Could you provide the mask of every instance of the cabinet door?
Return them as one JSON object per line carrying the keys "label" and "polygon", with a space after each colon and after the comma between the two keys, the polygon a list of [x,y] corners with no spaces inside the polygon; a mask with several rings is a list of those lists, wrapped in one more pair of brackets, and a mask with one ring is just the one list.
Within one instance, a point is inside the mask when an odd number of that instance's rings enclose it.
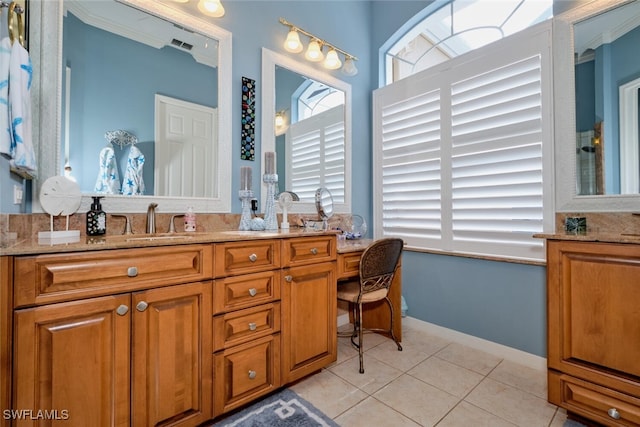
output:
{"label": "cabinet door", "polygon": [[282,355],[283,369],[283,383],[288,383],[307,375],[335,361],[337,354],[337,327],[336,266],[335,262],[328,262],[315,265],[285,269],[283,273],[282,302],[282,329],[283,351]]}
{"label": "cabinet door", "polygon": [[175,425],[196,425],[212,418],[212,307],[212,283],[208,281],[156,289],[134,293],[132,299],[133,334],[132,409],[134,426],[156,425],[170,421]]}
{"label": "cabinet door", "polygon": [[[14,409],[25,409],[51,411],[48,416],[68,420],[69,426],[128,426],[130,422],[130,307],[130,295],[122,295],[96,298],[15,311],[14,362]],[[18,426],[35,425],[37,420],[27,419],[16,422]]]}
{"label": "cabinet door", "polygon": [[635,396],[640,395],[640,339],[640,311],[637,306],[640,299],[640,245],[549,241],[548,246],[548,364],[550,368]]}

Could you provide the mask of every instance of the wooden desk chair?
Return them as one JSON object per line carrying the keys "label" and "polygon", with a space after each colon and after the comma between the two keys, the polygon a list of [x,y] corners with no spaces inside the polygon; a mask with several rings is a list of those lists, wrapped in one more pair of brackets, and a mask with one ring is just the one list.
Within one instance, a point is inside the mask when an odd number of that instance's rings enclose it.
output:
{"label": "wooden desk chair", "polygon": [[[337,292],[337,298],[350,303],[353,310],[354,327],[351,336],[351,342],[359,351],[360,373],[364,373],[363,358],[363,341],[362,308],[364,304],[385,300],[390,308],[391,319],[390,330],[374,329],[367,330],[388,333],[395,342],[399,352],[403,349],[393,333],[394,322],[393,307],[388,295],[400,258],[403,248],[404,240],[397,238],[386,238],[376,241],[366,248],[362,254],[360,262],[358,279],[339,284]],[[357,335],[358,343],[354,341]]]}

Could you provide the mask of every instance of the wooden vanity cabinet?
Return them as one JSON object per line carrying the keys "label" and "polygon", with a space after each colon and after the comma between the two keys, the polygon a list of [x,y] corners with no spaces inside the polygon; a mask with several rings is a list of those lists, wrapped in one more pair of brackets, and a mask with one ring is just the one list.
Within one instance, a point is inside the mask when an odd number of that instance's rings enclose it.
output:
{"label": "wooden vanity cabinet", "polygon": [[640,426],[640,245],[590,242],[549,240],[547,244],[548,304],[548,401],[581,416],[607,426]]}
{"label": "wooden vanity cabinet", "polygon": [[[26,265],[34,266],[34,273],[14,277],[14,286],[22,291],[13,297],[19,307],[14,312],[13,369],[13,409],[56,410],[59,417],[68,417],[69,425],[85,426],[94,425],[134,426],[151,425],[196,425],[212,418],[212,366],[210,353],[212,336],[212,245],[187,245],[173,247],[143,248],[21,257],[14,257],[15,271],[22,271]],[[173,262],[161,264],[150,261],[166,259],[173,250]],[[36,420],[15,421],[15,425],[36,425]],[[203,280],[181,283],[195,277]],[[184,279],[176,271],[184,271]]]}
{"label": "wooden vanity cabinet", "polygon": [[292,382],[310,374],[337,360],[337,349],[336,244],[336,238],[332,236],[320,236],[316,238],[294,238],[283,241],[283,260],[284,264],[282,286],[282,371],[283,383]]}

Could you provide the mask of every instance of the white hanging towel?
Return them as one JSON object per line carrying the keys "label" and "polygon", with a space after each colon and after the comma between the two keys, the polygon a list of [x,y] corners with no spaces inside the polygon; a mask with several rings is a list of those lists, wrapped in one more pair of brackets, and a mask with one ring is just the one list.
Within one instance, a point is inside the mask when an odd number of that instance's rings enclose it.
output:
{"label": "white hanging towel", "polygon": [[131,145],[129,153],[125,173],[122,185],[122,194],[127,195],[140,195],[144,194],[143,169],[145,158],[141,151],[134,145]]}
{"label": "white hanging towel", "polygon": [[32,139],[32,124],[30,92],[33,73],[31,61],[28,53],[20,43],[16,41],[12,45],[9,79],[9,108],[13,140],[10,154],[12,158],[10,162],[11,166],[34,176],[37,168],[36,159]]}
{"label": "white hanging towel", "polygon": [[0,153],[8,155],[11,155],[11,150],[12,132],[10,124],[9,109],[9,75],[11,51],[11,42],[8,36],[0,40]]}
{"label": "white hanging towel", "polygon": [[99,171],[94,190],[94,192],[104,194],[120,194],[120,183],[117,166],[115,153],[113,147],[107,146],[100,151],[99,164]]}

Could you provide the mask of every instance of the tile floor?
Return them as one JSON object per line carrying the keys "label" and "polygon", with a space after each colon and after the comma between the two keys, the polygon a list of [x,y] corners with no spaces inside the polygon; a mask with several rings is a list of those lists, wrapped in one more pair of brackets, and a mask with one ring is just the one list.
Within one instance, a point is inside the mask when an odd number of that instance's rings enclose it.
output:
{"label": "tile floor", "polygon": [[342,427],[394,426],[427,426],[450,427],[458,426],[491,427],[513,426],[530,427],[563,427],[567,412],[546,401],[546,371],[518,364],[455,342],[451,342],[418,329],[403,324],[403,351],[399,352],[391,339],[372,333],[364,335],[365,354],[364,359],[365,374],[358,374],[358,351],[350,345],[349,338],[338,338],[338,362],[292,386],[293,390],[318,408]]}

